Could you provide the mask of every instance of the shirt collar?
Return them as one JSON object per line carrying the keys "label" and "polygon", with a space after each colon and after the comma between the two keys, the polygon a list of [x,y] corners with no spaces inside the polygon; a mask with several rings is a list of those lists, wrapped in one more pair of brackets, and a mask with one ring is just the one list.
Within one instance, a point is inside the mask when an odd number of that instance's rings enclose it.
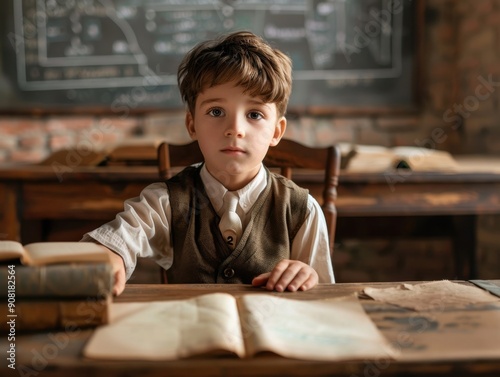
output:
{"label": "shirt collar", "polygon": [[[249,182],[246,186],[236,191],[239,198],[239,208],[246,214],[251,208],[259,196],[266,186],[267,182],[267,176],[266,171],[261,164],[259,171],[253,180]],[[203,183],[208,196],[214,208],[219,215],[221,215],[223,204],[223,198],[228,189],[210,174],[204,163],[203,165],[200,174]]]}

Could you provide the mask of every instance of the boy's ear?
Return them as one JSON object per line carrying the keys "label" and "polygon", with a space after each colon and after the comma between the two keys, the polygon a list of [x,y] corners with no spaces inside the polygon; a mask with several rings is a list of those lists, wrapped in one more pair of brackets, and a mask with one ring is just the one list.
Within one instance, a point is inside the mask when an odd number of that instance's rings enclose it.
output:
{"label": "boy's ear", "polygon": [[196,131],[195,132],[194,122],[194,118],[189,110],[186,112],[185,121],[185,125],[188,132],[192,140],[197,140]]}
{"label": "boy's ear", "polygon": [[283,115],[278,121],[275,127],[275,129],[273,137],[271,141],[270,146],[276,146],[284,135],[286,129],[287,121],[285,117]]}

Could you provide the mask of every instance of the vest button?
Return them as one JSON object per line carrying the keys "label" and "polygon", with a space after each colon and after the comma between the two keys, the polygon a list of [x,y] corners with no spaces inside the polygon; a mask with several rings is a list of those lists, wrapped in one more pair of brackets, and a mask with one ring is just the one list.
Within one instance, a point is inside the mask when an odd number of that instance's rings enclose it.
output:
{"label": "vest button", "polygon": [[226,268],[223,272],[224,277],[228,279],[233,277],[235,273],[233,269],[231,268]]}

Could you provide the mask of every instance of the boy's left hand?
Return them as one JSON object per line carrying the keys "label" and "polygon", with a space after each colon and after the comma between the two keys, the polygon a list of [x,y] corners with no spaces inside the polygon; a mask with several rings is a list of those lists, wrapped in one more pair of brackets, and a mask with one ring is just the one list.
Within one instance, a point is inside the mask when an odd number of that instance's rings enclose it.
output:
{"label": "boy's left hand", "polygon": [[259,275],[252,280],[252,286],[261,286],[265,285],[266,290],[274,290],[280,292],[287,290],[293,292],[298,290],[302,290],[304,291],[312,288],[318,284],[318,274],[312,267],[298,260],[290,260],[286,259],[279,262],[272,271]]}

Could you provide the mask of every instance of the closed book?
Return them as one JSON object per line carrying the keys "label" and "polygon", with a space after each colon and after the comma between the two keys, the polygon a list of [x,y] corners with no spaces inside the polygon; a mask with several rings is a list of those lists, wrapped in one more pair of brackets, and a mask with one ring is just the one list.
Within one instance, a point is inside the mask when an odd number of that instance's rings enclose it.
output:
{"label": "closed book", "polygon": [[8,293],[14,293],[17,298],[29,298],[84,297],[105,297],[112,293],[113,279],[112,266],[108,263],[65,263],[40,266],[27,266],[17,265],[13,267],[8,267],[5,265],[0,265],[0,293],[2,297],[7,297]]}
{"label": "closed book", "polygon": [[0,314],[3,319],[0,323],[0,331],[5,331],[9,334],[21,331],[48,330],[54,330],[75,331],[82,328],[94,327],[108,323],[109,311],[111,296],[101,298],[69,299],[17,299],[10,305],[5,304],[0,306]]}

